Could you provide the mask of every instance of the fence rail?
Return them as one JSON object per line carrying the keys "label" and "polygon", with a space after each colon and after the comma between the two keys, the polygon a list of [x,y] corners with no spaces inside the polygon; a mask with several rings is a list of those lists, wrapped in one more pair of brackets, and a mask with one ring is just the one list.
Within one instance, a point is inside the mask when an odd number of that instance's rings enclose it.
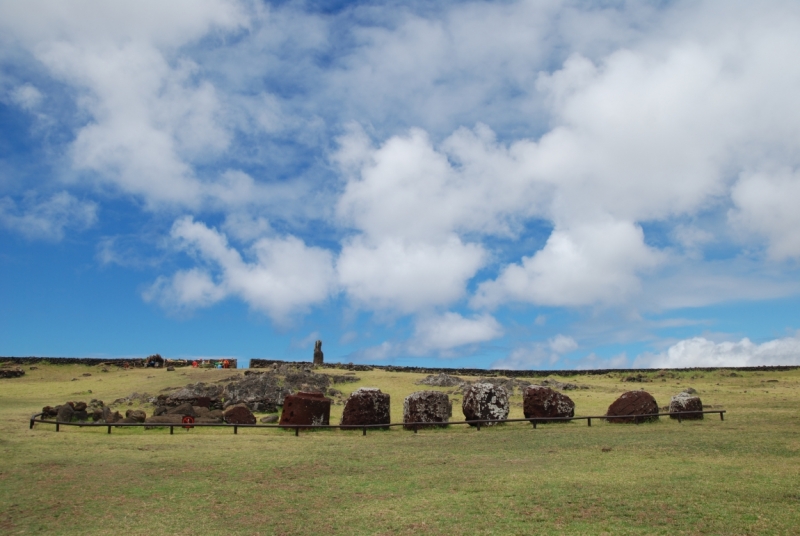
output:
{"label": "fence rail", "polygon": [[366,435],[368,429],[382,429],[400,426],[411,429],[417,434],[419,428],[443,427],[453,425],[473,425],[479,432],[482,424],[490,425],[517,422],[530,422],[535,430],[537,425],[549,422],[566,422],[586,420],[588,426],[592,427],[592,419],[612,421],[626,419],[633,419],[636,424],[653,417],[667,416],[676,417],[680,424],[684,418],[704,414],[718,414],[723,421],[726,410],[694,411],[645,414],[641,415],[556,417],[540,417],[494,420],[475,420],[451,421],[436,423],[427,422],[395,423],[363,425],[331,425],[247,424],[213,423],[123,423],[75,422],[62,422],[42,418],[43,412],[33,414],[30,418],[30,430],[37,423],[55,425],[57,433],[61,426],[94,427],[107,427],[107,433],[111,435],[112,427],[125,427],[170,428],[170,434],[174,434],[174,428],[214,427],[233,428],[234,434],[238,434],[238,428],[271,428],[294,429],[297,437],[301,429],[329,429],[362,430],[362,435]]}

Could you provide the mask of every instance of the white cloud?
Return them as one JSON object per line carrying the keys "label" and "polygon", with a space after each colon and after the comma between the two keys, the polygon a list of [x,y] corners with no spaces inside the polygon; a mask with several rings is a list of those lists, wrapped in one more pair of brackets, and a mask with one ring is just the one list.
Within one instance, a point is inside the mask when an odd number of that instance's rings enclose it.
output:
{"label": "white cloud", "polygon": [[736,207],[731,213],[730,217],[735,228],[747,235],[761,235],[767,239],[767,249],[770,256],[777,260],[800,257],[800,211],[797,204],[800,199],[800,171],[784,169],[771,175],[763,172],[743,175],[733,187],[731,195]]}
{"label": "white cloud", "polygon": [[416,321],[414,337],[410,344],[410,353],[418,355],[424,355],[433,352],[447,351],[457,347],[489,341],[502,336],[503,332],[502,328],[495,318],[486,314],[466,318],[457,313],[449,312],[439,316],[421,316]]}
{"label": "white cloud", "polygon": [[633,366],[647,366],[655,368],[718,367],[731,367],[781,365],[800,365],[800,338],[793,336],[756,344],[745,338],[737,342],[726,342],[716,343],[703,337],[697,337],[681,341],[673,345],[665,352],[654,355],[645,355],[638,357]]}
{"label": "white cloud", "polygon": [[64,191],[55,194],[46,199],[38,199],[34,193],[30,192],[23,200],[21,209],[10,197],[0,198],[0,224],[30,239],[40,239],[54,241],[59,241],[64,237],[65,229],[70,228],[78,230],[83,230],[92,226],[97,220],[97,205],[89,201],[82,201]]}
{"label": "white cloud", "polygon": [[491,369],[514,370],[520,370],[533,369],[545,365],[551,366],[559,361],[562,356],[579,348],[577,341],[571,337],[559,334],[545,342],[535,342],[520,346],[511,351],[508,357],[492,362]]}
{"label": "white cloud", "polygon": [[371,309],[396,311],[404,314],[422,311],[438,306],[445,306],[458,300],[464,296],[466,283],[484,263],[485,255],[482,248],[478,245],[462,243],[458,237],[453,235],[439,243],[413,242],[400,239],[384,239],[375,246],[358,237],[345,244],[337,261],[337,270],[340,283],[355,303]]}
{"label": "white cloud", "polygon": [[266,313],[276,322],[286,323],[292,314],[305,311],[313,305],[326,301],[335,290],[336,284],[331,255],[328,251],[314,247],[309,247],[296,237],[264,238],[257,240],[249,250],[254,262],[245,261],[239,251],[229,246],[226,237],[217,231],[187,217],[175,221],[171,234],[179,247],[195,255],[201,263],[209,265],[208,269],[194,268],[178,272],[169,278],[159,278],[144,294],[146,301],[156,300],[166,307],[188,308],[207,306],[228,296],[237,296],[253,308]]}
{"label": "white cloud", "polygon": [[630,223],[609,221],[592,224],[585,224],[570,230],[554,230],[544,248],[531,257],[524,257],[521,265],[513,264],[506,267],[495,281],[481,283],[471,304],[478,307],[492,307],[507,301],[525,301],[545,305],[566,305],[571,306],[621,302],[639,289],[637,272],[657,265],[661,254],[644,244],[642,229]]}
{"label": "white cloud", "polygon": [[11,93],[11,100],[16,104],[26,110],[32,110],[38,107],[43,98],[42,93],[34,86],[32,84],[26,83],[15,88]]}

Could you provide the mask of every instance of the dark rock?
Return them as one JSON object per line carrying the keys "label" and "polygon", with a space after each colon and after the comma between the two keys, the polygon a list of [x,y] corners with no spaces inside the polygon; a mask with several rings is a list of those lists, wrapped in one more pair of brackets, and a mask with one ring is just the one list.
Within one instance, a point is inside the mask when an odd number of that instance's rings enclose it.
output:
{"label": "dark rock", "polygon": [[360,381],[360,378],[354,375],[350,374],[339,375],[331,374],[325,374],[334,384],[347,383],[354,383]]}
{"label": "dark rock", "polygon": [[[162,415],[149,417],[145,420],[145,424],[164,425],[177,425],[182,424],[183,415],[174,414],[164,414]],[[150,426],[146,426],[145,429],[153,428]]]}
{"label": "dark rock", "polygon": [[82,402],[76,402],[74,405],[73,409],[76,411],[84,411],[88,408],[86,403],[81,401]]}
{"label": "dark rock", "polygon": [[[215,424],[222,423],[224,422],[222,418],[218,418],[207,416],[203,417],[199,417],[195,418],[195,422],[198,423],[206,423]],[[233,423],[236,424],[242,424],[240,423]]]}
{"label": "dark rock", "polygon": [[106,406],[103,409],[103,416],[102,420],[107,423],[115,423],[123,419],[122,415],[117,411],[112,412],[110,408]]}
{"label": "dark rock", "polygon": [[175,367],[174,366],[170,366],[165,369],[168,371],[175,371]]}
{"label": "dark rock", "polygon": [[98,421],[103,419],[103,409],[101,408],[96,408],[92,410],[92,412],[91,417],[93,421]]}
{"label": "dark rock", "polygon": [[642,390],[626,392],[610,405],[607,412],[608,422],[615,423],[636,423],[654,420],[658,420],[658,416],[644,417],[638,416],[659,413],[659,407],[653,396]]}
{"label": "dark rock", "polygon": [[[466,420],[503,420],[508,417],[509,409],[509,401],[507,391],[502,387],[493,385],[489,383],[475,383],[469,387],[464,394],[462,405],[462,410]],[[482,426],[488,426],[498,423],[481,423]],[[477,424],[469,424],[472,426],[477,426]]]}
{"label": "dark rock", "polygon": [[136,424],[142,422],[144,422],[137,419],[133,417],[126,417],[122,419],[115,422],[117,423],[114,424]]}
{"label": "dark rock", "polygon": [[89,419],[89,415],[87,411],[83,410],[81,411],[75,411],[73,415],[73,419],[75,420],[82,421],[86,421]]}
{"label": "dark rock", "polygon": [[74,414],[74,411],[71,405],[65,404],[58,407],[57,418],[57,422],[70,422]]}
{"label": "dark rock", "polygon": [[191,405],[200,405],[195,402],[201,398],[210,399],[215,405],[223,396],[224,386],[212,384],[207,384],[203,382],[199,382],[195,384],[190,384],[169,394],[165,401],[165,405],[172,406],[179,406],[188,402]]}
{"label": "dark rock", "polygon": [[320,392],[300,392],[293,395],[289,395],[285,397],[280,420],[280,425],[328,425],[330,418],[331,399],[327,398]]}
{"label": "dark rock", "polygon": [[339,390],[334,388],[330,388],[327,393],[330,396],[334,397],[343,395],[342,391]]}
{"label": "dark rock", "polygon": [[87,377],[89,377],[93,375],[90,373],[83,373],[82,376]]}
{"label": "dark rock", "polygon": [[132,410],[128,409],[125,414],[126,418],[131,418],[138,422],[145,422],[146,418],[146,413],[141,410]]}
{"label": "dark rock", "polygon": [[[548,387],[535,385],[531,385],[523,390],[523,407],[525,418],[546,417],[573,417],[575,405],[571,398]],[[531,421],[538,423],[547,421]],[[567,421],[551,421],[554,422],[569,422]]]}
{"label": "dark rock", "polygon": [[652,382],[652,380],[646,376],[641,373],[639,373],[635,375],[628,376],[622,379],[623,382]]}
{"label": "dark rock", "polygon": [[689,387],[683,390],[685,391],[682,392],[692,395],[697,394],[697,392],[694,388],[690,387]]}
{"label": "dark rock", "polygon": [[28,370],[38,370],[38,367],[34,366],[32,366],[28,368],[30,369]]}
{"label": "dark rock", "polygon": [[42,408],[42,417],[45,418],[53,417],[57,416],[58,412],[58,406],[56,407],[46,406]]}
{"label": "dark rock", "polygon": [[17,367],[18,368],[0,368],[0,378],[14,378],[23,376],[26,372],[22,369]]}
{"label": "dark rock", "polygon": [[459,386],[465,383],[461,378],[455,376],[451,376],[445,373],[440,373],[436,375],[429,375],[423,379],[416,382],[417,385],[425,385],[443,387],[450,387]]}
{"label": "dark rock", "polygon": [[152,414],[154,416],[159,416],[167,413],[168,409],[166,406],[156,406]]}
{"label": "dark rock", "polygon": [[322,345],[322,340],[316,340],[315,345],[313,356],[313,365],[323,365],[324,361],[324,355],[321,349]]}
{"label": "dark rock", "polygon": [[[428,426],[446,426],[451,412],[451,407],[448,395],[438,391],[418,391],[410,395],[404,399],[404,406],[403,417],[404,423],[432,423]],[[411,429],[424,427],[426,425],[407,425],[403,428]]]}
{"label": "dark rock", "polygon": [[211,398],[207,397],[204,397],[200,396],[202,397],[197,397],[194,401],[193,406],[201,407],[206,408],[210,408],[213,402]]}
{"label": "dark rock", "polygon": [[388,424],[391,422],[390,417],[390,395],[382,392],[376,388],[361,388],[352,393],[345,403],[342,417],[340,425],[367,425]]}
{"label": "dark rock", "polygon": [[207,415],[208,418],[212,418],[222,420],[223,418],[223,412],[222,410],[214,409],[216,410],[211,410]]}
{"label": "dark rock", "polygon": [[[703,405],[701,399],[696,396],[691,396],[688,392],[684,392],[672,397],[669,407],[670,418],[675,419],[679,418],[679,416],[674,414],[680,412],[703,411]],[[704,413],[695,413],[697,414],[680,415],[680,419],[688,419],[699,420],[704,419]]]}
{"label": "dark rock", "polygon": [[261,423],[269,424],[270,423],[274,423],[278,422],[278,415],[267,415],[269,416],[262,417],[260,420]]}
{"label": "dark rock", "polygon": [[176,407],[170,408],[167,412],[167,414],[175,414],[185,416],[190,416],[195,417],[196,415],[194,408],[190,402],[186,402]]}
{"label": "dark rock", "polygon": [[230,424],[256,424],[256,419],[255,417],[246,405],[242,404],[229,407],[223,413],[224,421]]}

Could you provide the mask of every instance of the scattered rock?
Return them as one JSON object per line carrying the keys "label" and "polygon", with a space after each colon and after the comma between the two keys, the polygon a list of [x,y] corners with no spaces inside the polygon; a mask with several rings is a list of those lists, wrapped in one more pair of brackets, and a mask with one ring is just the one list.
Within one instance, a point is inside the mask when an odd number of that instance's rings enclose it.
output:
{"label": "scattered rock", "polygon": [[71,381],[78,381],[78,378],[72,378]]}
{"label": "scattered rock", "polygon": [[261,423],[267,424],[274,423],[278,422],[278,416],[276,415],[267,415],[269,416],[262,417],[260,420]]}
{"label": "scattered rock", "polygon": [[145,422],[147,416],[145,412],[141,410],[127,410],[125,415],[126,419],[132,419],[136,422],[142,423]]}
{"label": "scattered rock", "polygon": [[615,401],[610,405],[607,412],[608,422],[617,423],[630,423],[634,422],[638,423],[647,421],[658,420],[658,416],[642,417],[638,415],[646,415],[659,413],[659,407],[653,396],[646,392],[641,390],[625,392]]}
{"label": "scattered rock", "polygon": [[82,376],[87,377],[89,377],[93,375],[90,373],[83,373]]}
{"label": "scattered rock", "polygon": [[117,411],[112,412],[110,408],[106,406],[103,409],[103,415],[102,420],[109,424],[118,422],[123,419],[122,415]]}
{"label": "scattered rock", "polygon": [[[469,387],[464,394],[462,405],[462,410],[466,420],[503,420],[508,417],[509,409],[509,401],[507,391],[502,387],[493,385],[489,383],[475,383]],[[482,423],[483,426],[493,425],[498,423]],[[477,424],[469,424],[472,426],[477,426]]]}
{"label": "scattered rock", "polygon": [[[691,394],[685,391],[671,398],[669,408],[670,418],[676,419],[680,416],[673,414],[680,412],[703,411],[703,405],[701,399],[696,396],[691,396]],[[695,414],[681,415],[680,418],[685,419],[699,420],[704,419],[704,413],[697,413]]]}
{"label": "scattered rock", "polygon": [[540,382],[541,385],[555,389],[562,390],[567,390],[588,389],[588,387],[583,385],[578,385],[573,383],[565,382],[561,382],[552,378],[548,378]]}
{"label": "scattered rock", "polygon": [[86,421],[89,419],[89,415],[87,411],[83,410],[81,411],[75,411],[73,414],[73,419],[75,420],[82,421]]}
{"label": "scattered rock", "polygon": [[[145,420],[145,424],[164,425],[175,425],[182,424],[183,416],[176,414],[163,414],[158,416],[151,416]],[[154,427],[149,426],[145,426],[145,429],[149,429]]]}
{"label": "scattered rock", "polygon": [[327,398],[320,392],[300,392],[294,395],[289,395],[285,397],[280,420],[280,425],[325,425],[329,424],[330,415],[331,399]]}
{"label": "scattered rock", "polygon": [[329,388],[327,394],[330,396],[335,397],[339,397],[343,395],[342,391],[338,390],[339,389]]}
{"label": "scattered rock", "polygon": [[[523,391],[523,409],[525,418],[546,417],[573,417],[575,405],[571,398],[548,387],[535,385],[531,385]],[[531,421],[538,423],[547,421]],[[567,421],[551,421],[554,422],[569,422]]]}
{"label": "scattered rock", "polygon": [[612,450],[612,448],[610,447],[604,447],[600,450],[602,450],[602,452],[611,452]]}
{"label": "scattered rock", "polygon": [[81,401],[82,402],[78,402],[74,403],[73,408],[76,411],[84,411],[88,408],[86,403]]}
{"label": "scattered rock", "polygon": [[361,388],[350,394],[345,404],[342,417],[340,424],[345,425],[367,425],[388,424],[391,422],[390,417],[390,395],[382,392],[376,388]]}
{"label": "scattered rock", "polygon": [[256,418],[246,405],[240,404],[241,405],[229,406],[223,413],[223,417],[224,421],[230,424],[236,424],[241,425],[248,424],[256,424]]}
{"label": "scattered rock", "polygon": [[429,375],[423,379],[416,382],[417,385],[425,385],[443,387],[450,387],[459,386],[465,384],[464,380],[456,376],[452,376],[442,372],[436,375]]}
{"label": "scattered rock", "polygon": [[175,367],[174,366],[170,366],[165,369],[168,371],[175,371]]}
{"label": "scattered rock", "polygon": [[57,407],[48,406],[44,406],[42,409],[42,417],[45,418],[53,417],[57,416],[58,412],[58,411]]}
{"label": "scattered rock", "polygon": [[[418,391],[405,398],[403,416],[404,423],[432,423],[427,426],[446,426],[451,412],[451,407],[448,395],[438,391]],[[403,427],[407,429],[412,429],[426,425],[407,425]]]}
{"label": "scattered rock", "polygon": [[58,407],[57,416],[57,422],[71,422],[72,418],[74,414],[74,411],[72,406],[68,404],[65,404]]}
{"label": "scattered rock", "polygon": [[0,368],[0,378],[13,378],[20,377],[25,375],[25,371],[18,367],[13,368]]}
{"label": "scattered rock", "polygon": [[652,380],[648,377],[642,374],[643,373],[638,373],[638,374],[630,376],[628,376],[622,379],[623,382],[652,382]]}
{"label": "scattered rock", "polygon": [[168,409],[166,406],[156,406],[156,407],[153,412],[153,416],[158,416],[163,415],[167,413]]}
{"label": "scattered rock", "polygon": [[682,392],[689,394],[697,394],[697,392],[694,388],[690,387],[687,388],[683,390],[685,391]]}
{"label": "scattered rock", "polygon": [[103,419],[103,409],[101,408],[96,408],[92,410],[92,412],[91,417],[94,422],[99,421]]}
{"label": "scattered rock", "polygon": [[109,371],[109,369],[107,368],[103,368],[102,367],[101,372],[108,373]]}
{"label": "scattered rock", "polygon": [[176,407],[167,410],[166,414],[175,414],[183,416],[190,416],[195,417],[197,416],[191,403],[186,402]]}
{"label": "scattered rock", "polygon": [[34,366],[32,366],[28,368],[30,369],[28,370],[38,370],[38,367]]}
{"label": "scattered rock", "polygon": [[325,374],[334,384],[347,383],[354,383],[362,380],[351,373],[347,373],[343,375]]}

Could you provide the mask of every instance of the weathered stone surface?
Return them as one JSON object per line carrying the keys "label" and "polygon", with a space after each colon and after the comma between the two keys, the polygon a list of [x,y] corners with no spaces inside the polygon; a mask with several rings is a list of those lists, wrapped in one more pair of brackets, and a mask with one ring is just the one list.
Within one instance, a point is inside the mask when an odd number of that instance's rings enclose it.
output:
{"label": "weathered stone surface", "polygon": [[274,423],[278,422],[278,415],[267,415],[269,416],[262,417],[260,420],[261,423],[267,424]]}
{"label": "weathered stone surface", "polygon": [[103,421],[107,423],[115,423],[123,419],[122,415],[117,411],[112,412],[110,408],[106,406],[103,409]]}
{"label": "weathered stone surface", "polygon": [[86,403],[81,401],[82,402],[76,402],[73,409],[76,411],[84,411],[88,408]]}
{"label": "weathered stone surface", "polygon": [[346,400],[341,421],[341,425],[365,425],[390,424],[390,395],[386,393],[382,393],[380,389],[374,388],[361,388],[352,393]]}
{"label": "weathered stone surface", "polygon": [[157,406],[154,410],[152,415],[155,416],[159,416],[167,413],[168,409],[170,409],[165,406]]}
{"label": "weathered stone surface", "polygon": [[[224,421],[230,424],[256,424],[256,418],[246,405],[239,405],[228,407],[223,413]],[[204,419],[209,417],[203,417]]]}
{"label": "weathered stone surface", "polygon": [[42,417],[45,418],[53,417],[57,416],[59,410],[55,407],[49,406],[44,406],[42,409]]}
{"label": "weathered stone surface", "polygon": [[[477,383],[472,385],[465,391],[462,406],[462,410],[466,420],[502,420],[508,418],[509,408],[509,401],[507,391],[502,387],[493,385],[489,383]],[[498,423],[481,423],[482,427],[496,424]],[[469,424],[472,426],[477,426],[477,424]]]}
{"label": "weathered stone surface", "polygon": [[207,398],[217,403],[223,396],[224,386],[217,384],[207,384],[203,382],[199,382],[195,384],[190,384],[169,394],[164,403],[169,406],[178,406],[188,403],[193,406],[199,398]]}
{"label": "weathered stone surface", "polygon": [[[670,418],[675,419],[680,418],[674,413],[682,412],[703,411],[703,405],[700,398],[687,392],[682,392],[677,395],[672,397],[669,407]],[[694,419],[699,420],[704,419],[704,413],[695,413],[697,414],[680,415],[681,419]]]}
{"label": "weathered stone surface", "polygon": [[93,421],[98,421],[103,419],[103,409],[101,408],[96,408],[92,410],[91,417]]}
{"label": "weathered stone surface", "polygon": [[280,425],[325,425],[329,424],[330,417],[331,399],[327,398],[320,392],[300,392],[293,395],[289,395],[285,397],[280,420]]}
{"label": "weathered stone surface", "polygon": [[194,408],[191,403],[187,402],[173,408],[168,409],[166,413],[169,414],[176,414],[184,416],[190,416],[195,417],[196,415]]}
{"label": "weathered stone surface", "polygon": [[466,382],[461,378],[456,376],[452,376],[443,372],[435,375],[429,375],[423,379],[415,383],[418,385],[424,385],[444,387],[449,387],[460,386]]}
{"label": "weathered stone surface", "polygon": [[57,422],[70,422],[74,414],[74,410],[71,405],[65,404],[58,407],[57,416]]}
{"label": "weathered stone surface", "polygon": [[639,417],[639,415],[655,414],[659,412],[659,407],[653,396],[644,391],[639,390],[635,391],[630,391],[623,394],[609,406],[607,413],[608,421],[614,423],[622,423],[643,422],[653,420],[658,420],[658,416],[650,417]]}
{"label": "weathered stone surface", "polygon": [[[428,426],[446,426],[451,412],[451,408],[449,398],[447,394],[437,391],[418,391],[410,395],[404,399],[404,406],[403,417],[404,423],[432,423]],[[420,428],[427,425],[405,425],[406,429]]]}
{"label": "weathered stone surface", "polygon": [[145,412],[141,410],[134,410],[130,409],[126,411],[125,417],[134,419],[137,422],[145,422],[147,417]]}
{"label": "weathered stone surface", "polygon": [[208,418],[219,419],[221,422],[223,419],[223,410],[212,410],[205,416]]}
{"label": "weathered stone surface", "polygon": [[89,415],[87,411],[83,410],[84,411],[75,411],[73,414],[73,419],[75,420],[82,421],[86,421],[89,419]]}
{"label": "weathered stone surface", "polygon": [[175,367],[174,366],[170,366],[165,369],[168,371],[175,371]]}
{"label": "weathered stone surface", "polygon": [[[532,385],[523,389],[523,409],[525,418],[548,417],[573,417],[575,405],[571,398],[548,387],[536,385]],[[567,421],[549,421],[552,422],[569,422]],[[538,423],[547,421],[531,421]]]}
{"label": "weathered stone surface", "polygon": [[0,368],[0,378],[14,378],[23,376],[25,373],[23,369],[16,367],[18,368]]}
{"label": "weathered stone surface", "polygon": [[183,416],[176,414],[163,414],[165,415],[153,416],[149,417],[145,420],[145,424],[170,425],[175,425],[182,424]]}

